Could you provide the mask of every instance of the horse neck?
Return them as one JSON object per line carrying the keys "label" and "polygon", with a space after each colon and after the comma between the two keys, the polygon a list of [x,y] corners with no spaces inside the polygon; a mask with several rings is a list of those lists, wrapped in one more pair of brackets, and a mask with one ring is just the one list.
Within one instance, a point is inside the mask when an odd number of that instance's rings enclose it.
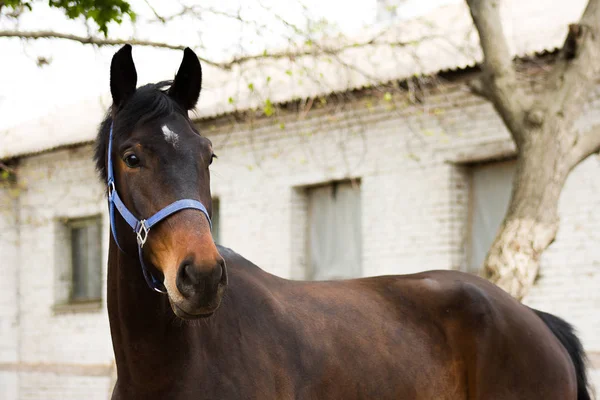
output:
{"label": "horse neck", "polygon": [[148,388],[148,381],[158,386],[168,384],[169,377],[160,371],[173,370],[170,366],[181,362],[175,355],[186,354],[184,347],[188,330],[176,323],[166,296],[151,290],[143,278],[140,264],[136,257],[132,257],[120,252],[111,237],[108,267],[107,298],[109,319],[119,380],[128,384],[143,383]]}
{"label": "horse neck", "polygon": [[[248,316],[253,314],[253,310],[267,307],[265,299],[269,297],[269,288],[279,284],[265,285],[266,281],[279,280],[248,262],[228,260],[229,283],[227,301],[210,320],[182,323],[171,311],[167,296],[156,293],[149,288],[143,278],[139,261],[120,252],[111,237],[109,252],[108,281],[108,311],[119,382],[122,387],[129,387],[156,393],[167,388],[181,377],[181,369],[194,365],[195,371],[201,375],[205,365],[218,361],[226,352],[223,348],[232,345],[236,337],[227,332],[233,328],[237,334],[240,328],[240,315]],[[251,323],[249,318],[243,318],[244,323]],[[267,321],[257,322],[264,325]],[[258,333],[256,329],[248,331]],[[260,312],[255,318],[261,317]]]}

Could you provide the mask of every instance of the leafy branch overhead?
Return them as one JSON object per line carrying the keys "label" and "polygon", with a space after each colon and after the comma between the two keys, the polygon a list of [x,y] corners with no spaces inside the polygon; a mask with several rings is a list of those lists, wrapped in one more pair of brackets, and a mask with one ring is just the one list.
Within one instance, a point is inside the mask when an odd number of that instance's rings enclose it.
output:
{"label": "leafy branch overhead", "polygon": [[[63,10],[66,16],[71,19],[76,19],[83,16],[86,20],[92,20],[97,26],[99,31],[106,37],[108,36],[108,24],[112,22],[121,23],[125,15],[134,21],[136,16],[128,2],[123,0],[48,0],[48,6]],[[26,9],[31,11],[38,1],[32,0],[2,0],[0,3],[0,9],[5,6],[13,13],[19,14]]]}
{"label": "leafy branch overhead", "polygon": [[[152,24],[171,24],[182,18],[191,18],[198,22],[198,26],[209,17],[220,17],[225,22],[236,22],[244,29],[250,29],[260,36],[281,36],[281,32],[275,32],[272,27],[256,20],[244,17],[240,11],[233,13],[220,9],[199,4],[192,6],[180,4],[180,10],[170,15],[160,15],[149,1],[145,2],[152,14],[144,19],[134,12],[128,2],[123,0],[49,0],[47,5],[63,10],[66,16],[71,19],[83,18],[94,22],[102,35],[96,35],[90,29],[88,35],[80,35],[53,29],[26,30],[16,27],[12,29],[0,28],[0,38],[18,38],[26,40],[49,39],[64,40],[101,47],[127,44],[174,50],[182,50],[188,46],[197,49],[203,45],[201,40],[196,47],[190,43],[181,44],[155,40],[143,39],[139,37],[127,38],[118,38],[109,35],[109,23],[121,24],[127,16],[133,22],[137,21]],[[286,30],[284,37],[288,44],[284,49],[275,51],[250,52],[242,55],[234,55],[226,61],[218,61],[205,57],[199,57],[203,63],[226,70],[245,63],[255,61],[288,59],[293,61],[303,57],[334,57],[348,50],[361,48],[382,46],[397,47],[412,47],[418,42],[385,39],[381,39],[378,35],[360,40],[342,42],[337,40],[327,43],[316,40],[319,36],[335,37],[340,32],[325,19],[310,20],[310,15],[306,16],[306,27],[295,24],[259,3],[274,25],[278,24]],[[42,1],[28,0],[0,0],[0,21],[4,15],[16,20],[27,10],[31,10]],[[199,30],[197,35],[201,38],[203,32]],[[423,36],[422,40],[431,39]]]}

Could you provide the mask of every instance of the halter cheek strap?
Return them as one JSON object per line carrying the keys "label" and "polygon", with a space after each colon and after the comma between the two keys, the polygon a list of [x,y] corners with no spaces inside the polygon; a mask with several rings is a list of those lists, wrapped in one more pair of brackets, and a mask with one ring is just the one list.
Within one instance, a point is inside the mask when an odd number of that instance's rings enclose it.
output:
{"label": "halter cheek strap", "polygon": [[206,217],[212,230],[212,224],[206,208],[201,202],[191,199],[183,199],[175,201],[162,209],[147,219],[138,219],[127,208],[120,198],[116,190],[113,171],[112,156],[113,124],[111,123],[109,136],[107,172],[108,197],[111,231],[114,239],[119,249],[123,251],[117,239],[115,219],[115,208],[122,217],[133,230],[137,238],[139,259],[144,277],[149,287],[154,290],[160,293],[167,293],[165,288],[162,282],[155,278],[145,265],[143,255],[143,247],[148,237],[149,232],[152,227],[164,219],[175,213],[184,209],[195,209],[201,211]]}

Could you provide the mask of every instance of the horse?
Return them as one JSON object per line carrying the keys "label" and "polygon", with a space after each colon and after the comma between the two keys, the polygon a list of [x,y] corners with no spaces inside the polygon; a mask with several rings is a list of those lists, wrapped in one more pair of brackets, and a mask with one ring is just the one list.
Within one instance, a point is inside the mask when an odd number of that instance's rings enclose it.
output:
{"label": "horse", "polygon": [[94,156],[99,175],[108,188],[111,230],[108,260],[107,303],[117,374],[112,399],[345,399],[467,399],[476,400],[505,399],[590,400],[586,371],[586,356],[572,326],[558,317],[527,307],[493,284],[472,274],[448,270],[434,270],[414,274],[316,282],[287,280],[268,273],[231,249],[214,243],[211,233],[210,165],[216,157],[210,140],[200,134],[187,113],[198,104],[203,74],[198,57],[187,47],[174,79],[137,87],[137,74],[129,44],[116,51],[110,65],[110,87],[113,103],[99,127]]}

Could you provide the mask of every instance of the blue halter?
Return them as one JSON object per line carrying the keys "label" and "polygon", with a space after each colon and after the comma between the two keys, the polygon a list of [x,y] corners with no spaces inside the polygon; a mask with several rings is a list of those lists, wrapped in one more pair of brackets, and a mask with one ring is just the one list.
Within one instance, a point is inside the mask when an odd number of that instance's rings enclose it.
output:
{"label": "blue halter", "polygon": [[113,123],[111,123],[108,148],[108,167],[107,176],[109,211],[112,235],[119,249],[123,251],[118,242],[116,233],[115,216],[115,207],[122,217],[133,230],[137,237],[139,258],[145,280],[150,288],[160,293],[166,294],[167,292],[162,282],[156,279],[148,270],[144,262],[143,255],[143,247],[147,239],[150,229],[155,225],[164,219],[173,214],[184,209],[196,209],[202,212],[206,217],[212,229],[212,224],[205,206],[197,200],[187,199],[178,200],[165,207],[147,219],[138,219],[129,211],[120,198],[116,190],[113,170],[112,157]]}

